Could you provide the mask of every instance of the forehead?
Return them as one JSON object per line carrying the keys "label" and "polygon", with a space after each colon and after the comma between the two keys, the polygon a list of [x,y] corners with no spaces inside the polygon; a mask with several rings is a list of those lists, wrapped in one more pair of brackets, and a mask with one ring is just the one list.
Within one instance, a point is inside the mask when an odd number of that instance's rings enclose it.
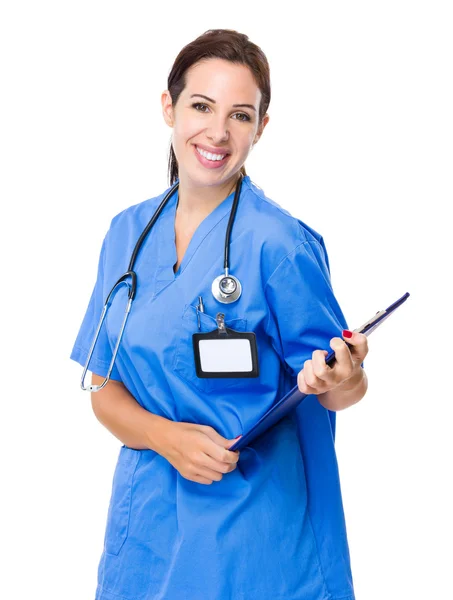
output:
{"label": "forehead", "polygon": [[253,75],[248,66],[241,64],[232,63],[222,59],[213,58],[197,62],[189,68],[186,74],[186,84],[184,93],[187,97],[194,93],[199,93],[210,97],[218,102],[231,100],[231,103],[237,103],[241,102],[259,105],[261,93]]}

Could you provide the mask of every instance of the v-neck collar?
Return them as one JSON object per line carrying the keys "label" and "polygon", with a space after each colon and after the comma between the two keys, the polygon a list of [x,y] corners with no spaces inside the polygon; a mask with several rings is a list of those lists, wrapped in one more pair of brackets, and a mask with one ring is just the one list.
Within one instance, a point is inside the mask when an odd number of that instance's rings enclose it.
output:
{"label": "v-neck collar", "polygon": [[[176,209],[179,197],[179,188],[168,202],[161,213],[156,224],[160,241],[158,249],[158,265],[156,274],[155,289],[154,295],[156,295],[183,274],[197,250],[205,238],[224,217],[230,213],[235,193],[235,189],[203,219],[193,234],[180,265],[175,273],[172,268],[177,261],[175,234]],[[240,204],[249,176],[244,176],[242,183]],[[226,235],[226,227],[222,235]]]}

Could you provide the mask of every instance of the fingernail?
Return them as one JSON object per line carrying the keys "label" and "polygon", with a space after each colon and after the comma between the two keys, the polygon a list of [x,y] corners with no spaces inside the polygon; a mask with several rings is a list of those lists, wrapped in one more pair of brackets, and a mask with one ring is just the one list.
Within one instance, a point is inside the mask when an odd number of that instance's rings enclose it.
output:
{"label": "fingernail", "polygon": [[238,438],[242,437],[242,435],[240,435],[235,438],[233,439],[240,439]]}
{"label": "fingernail", "polygon": [[354,333],[348,330],[343,330],[343,336],[347,338],[351,338],[353,334]]}

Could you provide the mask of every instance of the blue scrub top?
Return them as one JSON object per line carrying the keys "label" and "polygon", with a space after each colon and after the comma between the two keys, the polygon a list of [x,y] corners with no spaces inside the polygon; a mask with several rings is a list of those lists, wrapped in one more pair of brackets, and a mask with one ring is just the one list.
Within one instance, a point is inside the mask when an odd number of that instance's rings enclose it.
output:
{"label": "blue scrub top", "polygon": [[[234,197],[234,191],[203,220],[193,235],[176,275],[172,269],[177,260],[174,229],[178,192],[171,197],[141,249],[136,262],[137,290],[111,378],[122,382],[142,407],[169,420],[210,425],[225,438],[234,438],[249,428],[279,399],[297,383],[297,374],[315,349],[329,349],[329,340],[348,326],[332,290],[324,239],[308,225],[288,214],[245,175],[231,236],[230,269],[244,287],[239,301],[222,305],[213,298],[210,285],[223,270],[225,232]],[[354,600],[354,595],[335,447],[335,414],[324,408],[312,394],[290,415],[241,452],[237,468],[210,486],[187,480],[159,453],[121,446],[114,475],[103,550],[98,569],[97,600]],[[107,294],[119,277],[126,272],[134,245],[168,189],[161,195],[130,207],[115,216],[102,244],[96,283],[70,357],[84,366]],[[256,333],[260,374],[258,378],[201,379],[196,376],[191,334],[198,332],[196,305],[201,294],[206,312],[200,315],[202,333],[216,329],[215,314],[223,311],[227,328]],[[95,374],[106,376],[128,298],[123,285],[112,302],[89,367]]]}

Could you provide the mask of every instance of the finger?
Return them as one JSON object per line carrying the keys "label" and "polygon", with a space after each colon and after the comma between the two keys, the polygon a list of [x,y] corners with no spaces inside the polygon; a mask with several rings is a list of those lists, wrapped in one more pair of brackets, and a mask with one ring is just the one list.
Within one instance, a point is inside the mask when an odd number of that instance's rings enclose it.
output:
{"label": "finger", "polygon": [[226,462],[218,461],[209,456],[205,454],[203,458],[199,462],[200,468],[204,467],[211,470],[222,473],[226,473],[230,472],[236,468],[237,464],[236,462],[232,464]]}
{"label": "finger", "polygon": [[338,337],[333,337],[330,342],[330,347],[334,350],[336,362],[333,369],[336,381],[341,381],[351,376],[354,366],[354,362],[350,350],[345,341]]}
{"label": "finger", "polygon": [[204,452],[216,460],[221,461],[219,462],[233,463],[237,462],[239,458],[239,451],[230,451],[226,448],[232,445],[232,440],[225,438],[216,432],[214,428],[207,426],[203,430],[209,439],[206,440],[206,443],[203,447]]}
{"label": "finger", "polygon": [[322,350],[315,350],[312,354],[312,365],[313,371],[316,377],[323,382],[327,383],[331,380],[332,376],[333,369],[326,363],[325,358],[329,352]]}
{"label": "finger", "polygon": [[298,387],[301,392],[305,394],[317,394],[318,390],[310,385],[307,380],[307,373],[311,370],[310,360],[305,361],[303,369],[298,373],[297,379]]}
{"label": "finger", "polygon": [[199,476],[207,478],[212,480],[219,481],[223,478],[223,473],[217,471],[212,469],[206,468],[198,468],[196,473],[194,475]]}
{"label": "finger", "polygon": [[313,389],[317,389],[320,383],[322,385],[323,383],[316,375],[314,371],[313,364],[313,360],[309,360],[305,361],[304,366],[304,378],[308,386]]}
{"label": "finger", "polygon": [[316,395],[319,393],[317,389],[310,386],[306,383],[305,379],[303,374],[302,373],[298,379],[298,384],[299,390],[303,393],[308,395],[312,394]]}
{"label": "finger", "polygon": [[225,447],[228,445],[229,440],[228,440],[219,434],[213,427],[209,426],[203,426],[202,431],[207,437],[218,445]]}
{"label": "finger", "polygon": [[[234,443],[242,437],[242,435],[240,435],[238,436],[232,440],[230,440],[230,443],[228,447],[228,451],[234,444]],[[239,454],[240,452],[239,450],[235,450],[231,452],[234,452]]]}
{"label": "finger", "polygon": [[[215,443],[211,443],[205,450],[206,454],[215,460],[221,463],[236,464],[239,458],[239,451],[231,451]],[[231,444],[230,439],[227,443]]]}
{"label": "finger", "polygon": [[213,483],[212,480],[199,476],[194,476],[194,477],[192,480],[198,483],[199,483],[207,485],[211,485]]}
{"label": "finger", "polygon": [[350,346],[350,350],[353,357],[356,361],[362,362],[366,356],[368,352],[368,340],[366,335],[361,333],[356,332],[352,332],[348,330],[343,330],[342,334],[345,339]]}

